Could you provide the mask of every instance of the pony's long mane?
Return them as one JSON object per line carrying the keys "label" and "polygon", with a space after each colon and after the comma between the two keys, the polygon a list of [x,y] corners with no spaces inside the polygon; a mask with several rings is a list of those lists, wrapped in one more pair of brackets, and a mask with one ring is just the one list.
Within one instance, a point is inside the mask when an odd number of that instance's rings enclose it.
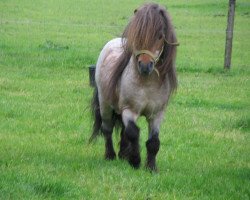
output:
{"label": "pony's long mane", "polygon": [[128,64],[130,60],[134,50],[148,49],[152,48],[157,40],[164,38],[164,49],[159,61],[156,66],[159,72],[161,80],[163,81],[167,78],[169,79],[172,93],[177,87],[177,81],[175,65],[176,51],[176,45],[173,44],[177,41],[174,29],[170,17],[165,8],[158,5],[154,3],[149,3],[144,5],[137,10],[135,10],[134,15],[126,27],[122,35],[122,45],[124,50],[122,54],[117,61],[114,67],[114,70],[111,75],[109,85],[107,92],[110,96],[114,96],[116,89],[118,83],[124,70]]}

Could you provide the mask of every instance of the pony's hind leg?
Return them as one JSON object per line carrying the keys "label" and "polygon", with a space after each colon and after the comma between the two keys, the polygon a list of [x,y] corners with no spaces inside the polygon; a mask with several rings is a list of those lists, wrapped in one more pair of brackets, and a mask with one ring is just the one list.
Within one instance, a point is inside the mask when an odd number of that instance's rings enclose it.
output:
{"label": "pony's hind leg", "polygon": [[120,149],[118,155],[120,159],[124,159],[128,160],[128,158],[130,151],[130,144],[128,139],[125,133],[125,127],[122,123],[122,128],[120,136],[121,136],[120,145]]}
{"label": "pony's hind leg", "polygon": [[104,113],[103,110],[104,107],[100,107],[103,109],[101,109],[102,121],[101,130],[104,136],[105,142],[105,159],[110,160],[116,159],[115,158],[116,156],[113,145],[112,135],[115,122],[112,115],[114,115],[113,114],[112,110],[106,109]]}
{"label": "pony's hind leg", "polygon": [[141,161],[139,145],[139,129],[135,123],[136,120],[138,116],[129,110],[127,109],[125,109],[122,114],[123,124],[124,122],[125,128],[124,132],[126,139],[127,137],[130,146],[129,147],[128,162],[129,160],[130,165],[134,167],[135,168],[139,168]]}
{"label": "pony's hind leg", "polygon": [[108,129],[105,122],[106,121],[103,121],[101,131],[102,129],[103,136],[104,134],[105,144],[105,159],[110,160],[111,160],[115,159],[116,155],[114,150],[112,138],[113,127],[111,125]]}

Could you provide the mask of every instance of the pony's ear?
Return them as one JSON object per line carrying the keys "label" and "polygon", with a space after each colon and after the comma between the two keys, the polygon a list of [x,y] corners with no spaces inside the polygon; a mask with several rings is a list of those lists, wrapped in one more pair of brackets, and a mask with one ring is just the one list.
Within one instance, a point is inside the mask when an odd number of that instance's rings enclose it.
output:
{"label": "pony's ear", "polygon": [[136,14],[138,10],[136,8],[134,11],[134,14]]}

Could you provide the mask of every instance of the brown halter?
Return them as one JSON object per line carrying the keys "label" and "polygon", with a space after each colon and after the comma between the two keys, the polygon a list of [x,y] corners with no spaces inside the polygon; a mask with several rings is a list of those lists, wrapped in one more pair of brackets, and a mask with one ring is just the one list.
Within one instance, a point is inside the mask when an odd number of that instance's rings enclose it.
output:
{"label": "brown halter", "polygon": [[[162,53],[163,53],[164,47],[164,45],[163,45],[161,50],[159,54],[156,57],[151,51],[147,50],[143,50],[135,51],[135,54],[134,52],[136,59],[139,55],[144,54],[145,54],[151,57],[154,63],[154,70],[157,74],[159,78],[159,72],[155,67],[155,66],[158,62]],[[179,43],[178,42],[172,43],[169,42],[165,39],[164,39],[165,41],[168,45],[179,46]]]}

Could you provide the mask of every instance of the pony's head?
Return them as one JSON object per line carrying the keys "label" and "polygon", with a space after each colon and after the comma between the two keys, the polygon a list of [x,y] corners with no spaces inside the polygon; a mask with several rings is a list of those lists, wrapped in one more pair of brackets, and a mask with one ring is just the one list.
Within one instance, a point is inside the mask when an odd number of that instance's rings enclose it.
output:
{"label": "pony's head", "polygon": [[118,59],[114,67],[107,90],[107,94],[110,96],[115,96],[116,87],[123,72],[130,60],[132,56],[136,66],[141,74],[148,76],[154,72],[156,72],[162,81],[168,78],[170,85],[170,92],[173,92],[177,87],[177,80],[175,67],[176,47],[178,45],[173,26],[169,15],[164,7],[154,3],[148,3],[135,10],[133,16],[126,27],[122,35],[124,52],[122,54]]}
{"label": "pony's head", "polygon": [[145,75],[149,75],[155,71],[159,77],[165,77],[170,68],[174,61],[176,49],[176,45],[178,45],[172,24],[169,16],[165,9],[157,4],[153,3],[149,3],[142,6],[134,11],[134,16],[132,17],[123,34],[124,41],[125,51],[129,52],[133,55],[140,74]]}

